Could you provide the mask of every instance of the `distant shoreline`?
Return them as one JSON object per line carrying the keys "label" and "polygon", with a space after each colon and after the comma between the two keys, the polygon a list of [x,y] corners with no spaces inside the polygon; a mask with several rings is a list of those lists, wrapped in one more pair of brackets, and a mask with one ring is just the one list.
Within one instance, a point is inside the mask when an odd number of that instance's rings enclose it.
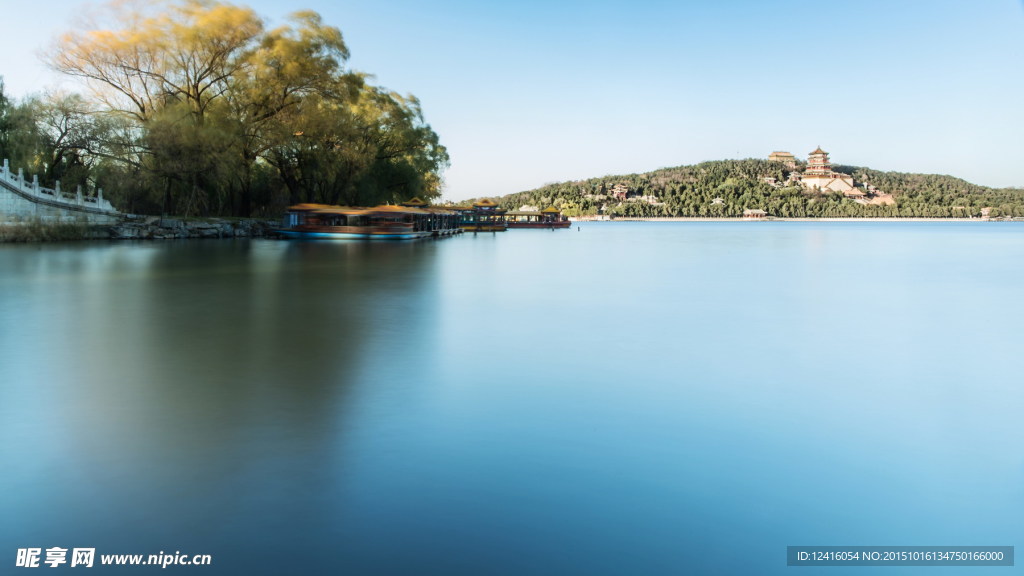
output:
{"label": "distant shoreline", "polygon": [[1024,220],[1019,218],[1014,220],[1007,219],[959,218],[894,217],[825,217],[821,218],[805,217],[781,217],[755,218],[733,217],[617,217],[612,219],[588,216],[582,217],[569,217],[574,222],[734,222],[738,221],[749,222],[858,222],[866,221],[875,222],[1009,222],[1013,221],[1020,222]]}

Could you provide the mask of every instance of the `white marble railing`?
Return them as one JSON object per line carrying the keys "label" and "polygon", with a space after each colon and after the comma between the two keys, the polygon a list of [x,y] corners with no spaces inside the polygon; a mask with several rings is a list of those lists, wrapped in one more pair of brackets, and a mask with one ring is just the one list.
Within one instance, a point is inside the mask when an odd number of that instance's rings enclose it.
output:
{"label": "white marble railing", "polygon": [[99,211],[114,214],[119,212],[103,196],[102,188],[98,190],[96,196],[89,196],[83,195],[80,185],[74,194],[63,193],[59,180],[53,189],[40,186],[37,175],[33,176],[31,181],[27,181],[24,177],[22,169],[18,169],[16,173],[12,172],[9,167],[9,161],[4,158],[0,171],[0,182],[28,200],[42,202],[72,211],[85,209],[89,211]]}

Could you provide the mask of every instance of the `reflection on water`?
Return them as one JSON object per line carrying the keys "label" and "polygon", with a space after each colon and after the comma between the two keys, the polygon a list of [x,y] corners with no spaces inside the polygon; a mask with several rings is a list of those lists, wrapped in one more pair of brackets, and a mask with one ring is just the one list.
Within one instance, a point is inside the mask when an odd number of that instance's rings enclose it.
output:
{"label": "reflection on water", "polygon": [[[1012,545],[1024,529],[1024,458],[1016,444],[1023,401],[1016,359],[1022,344],[1024,240],[1014,225],[708,223],[704,224],[591,224],[569,231],[518,231],[409,244],[219,241],[0,247],[0,463],[0,555],[24,546],[96,546],[99,553],[210,553],[219,573],[523,574],[528,573],[782,573],[786,544]],[[728,554],[741,544],[751,555]]]}
{"label": "reflection on water", "polygon": [[[25,494],[4,504],[26,522],[9,528],[20,539],[82,539],[118,549],[180,548],[209,549],[240,530],[248,535],[234,543],[241,551],[252,546],[287,547],[306,537],[292,525],[308,521],[327,523],[320,498],[333,498],[346,427],[346,399],[355,383],[377,369],[363,365],[361,357],[391,355],[389,336],[399,329],[421,346],[395,353],[413,359],[429,350],[429,328],[436,291],[423,269],[432,265],[433,245],[302,244],[229,242],[73,247],[6,250],[4,294],[4,324],[3,355],[14,374],[3,391],[4,431],[3,460],[13,464],[7,494]],[[254,531],[253,522],[268,524]]]}

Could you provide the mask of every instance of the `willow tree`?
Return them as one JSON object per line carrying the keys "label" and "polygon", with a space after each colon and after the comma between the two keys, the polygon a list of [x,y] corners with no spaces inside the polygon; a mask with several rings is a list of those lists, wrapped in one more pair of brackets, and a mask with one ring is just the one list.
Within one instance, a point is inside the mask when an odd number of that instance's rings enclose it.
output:
{"label": "willow tree", "polygon": [[449,158],[446,148],[440,144],[438,136],[425,121],[419,100],[411,96],[405,96],[379,88],[370,88],[365,91],[366,104],[361,106],[363,131],[373,145],[373,156],[369,169],[359,182],[359,198],[374,201],[399,201],[415,196],[431,199],[441,196],[441,173],[448,166]]}
{"label": "willow tree", "polygon": [[[233,77],[244,72],[248,64],[247,52],[263,31],[263,21],[249,8],[203,0],[141,2],[137,1],[115,0],[92,18],[88,30],[69,32],[60,37],[50,54],[49,61],[56,70],[85,80],[92,93],[109,113],[128,115],[144,129],[143,145],[150,153],[153,170],[167,174],[165,166],[174,165],[178,171],[176,181],[186,177],[186,196],[194,199],[209,182],[204,181],[205,167],[214,151],[206,147],[214,142],[196,138],[204,129],[208,112],[230,89]],[[174,211],[172,179],[168,179],[164,196],[164,212]],[[158,117],[163,120],[154,132],[149,132]],[[180,142],[194,142],[194,146],[182,148]]]}
{"label": "willow tree", "polygon": [[316,12],[296,12],[280,26],[267,31],[263,21],[249,8],[212,0],[111,0],[84,28],[61,35],[48,58],[56,70],[83,79],[90,89],[99,115],[115,119],[105,134],[121,136],[122,143],[107,142],[105,149],[126,151],[125,163],[160,180],[164,213],[180,209],[188,213],[229,212],[247,216],[277,202],[266,195],[254,203],[253,182],[274,171],[292,198],[301,196],[360,202],[436,195],[440,185],[440,171],[447,163],[447,154],[423,118],[418,101],[366,85],[365,76],[345,69],[349,53],[339,29],[325,24]]}
{"label": "willow tree", "polygon": [[27,168],[31,171],[38,171],[38,161],[39,153],[42,143],[42,134],[34,121],[35,107],[32,101],[17,102],[9,98],[5,92],[3,78],[0,76],[0,162],[6,159],[10,161],[12,169],[20,167]]}
{"label": "willow tree", "polygon": [[99,138],[90,105],[81,95],[62,91],[44,93],[41,97],[30,98],[36,126],[39,132],[39,149],[37,153],[35,171],[41,174],[44,184],[51,186],[57,181],[69,188],[77,185],[90,186],[89,174],[99,155],[88,152]]}
{"label": "willow tree", "polygon": [[272,149],[290,141],[298,129],[295,124],[296,111],[307,101],[331,100],[343,107],[362,83],[362,76],[344,70],[349,53],[340,29],[324,24],[319,14],[309,11],[300,11],[289,16],[285,24],[266,32],[255,48],[247,54],[248,67],[245,74],[237,75],[231,89],[227,94],[236,136],[235,156],[238,163],[236,173],[240,191],[239,211],[248,214],[251,209],[252,170],[260,159],[265,159]]}
{"label": "willow tree", "polygon": [[131,115],[141,122],[149,120],[155,112],[170,102],[185,103],[200,123],[211,103],[228,91],[231,78],[249,65],[244,53],[256,40],[263,30],[262,20],[249,8],[203,0],[116,0],[109,3],[89,21],[89,30],[68,32],[61,36],[49,55],[49,62],[56,70],[85,80],[95,96],[111,110]]}
{"label": "willow tree", "polygon": [[2,77],[0,77],[0,160],[9,158],[12,108],[10,100],[5,92],[5,85]]}
{"label": "willow tree", "polygon": [[417,196],[427,199],[439,197],[441,190],[441,172],[448,166],[448,154],[429,125],[425,123],[418,100],[364,84],[349,99],[331,98],[308,98],[288,116],[288,123],[295,131],[268,152],[268,160],[276,166],[290,192],[290,202],[315,202],[358,206],[401,201]]}

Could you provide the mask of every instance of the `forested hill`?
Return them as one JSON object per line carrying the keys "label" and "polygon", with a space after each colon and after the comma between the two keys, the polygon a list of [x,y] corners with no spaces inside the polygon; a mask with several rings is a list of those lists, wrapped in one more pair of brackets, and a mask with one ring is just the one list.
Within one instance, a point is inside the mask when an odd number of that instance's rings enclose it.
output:
{"label": "forested hill", "polygon": [[857,183],[869,183],[881,192],[878,196],[859,201],[837,194],[810,193],[788,179],[790,170],[781,163],[755,159],[704,162],[696,165],[661,169],[648,173],[610,176],[547,185],[537,189],[508,195],[498,200],[503,207],[516,209],[524,205],[540,207],[554,205],[570,216],[605,214],[630,217],[722,217],[741,216],[745,209],[759,209],[778,217],[980,217],[984,208],[990,208],[989,217],[1024,216],[1024,189],[995,189],[973,184],[951,176],[876,171],[868,168],[834,165],[835,171],[852,175]]}

